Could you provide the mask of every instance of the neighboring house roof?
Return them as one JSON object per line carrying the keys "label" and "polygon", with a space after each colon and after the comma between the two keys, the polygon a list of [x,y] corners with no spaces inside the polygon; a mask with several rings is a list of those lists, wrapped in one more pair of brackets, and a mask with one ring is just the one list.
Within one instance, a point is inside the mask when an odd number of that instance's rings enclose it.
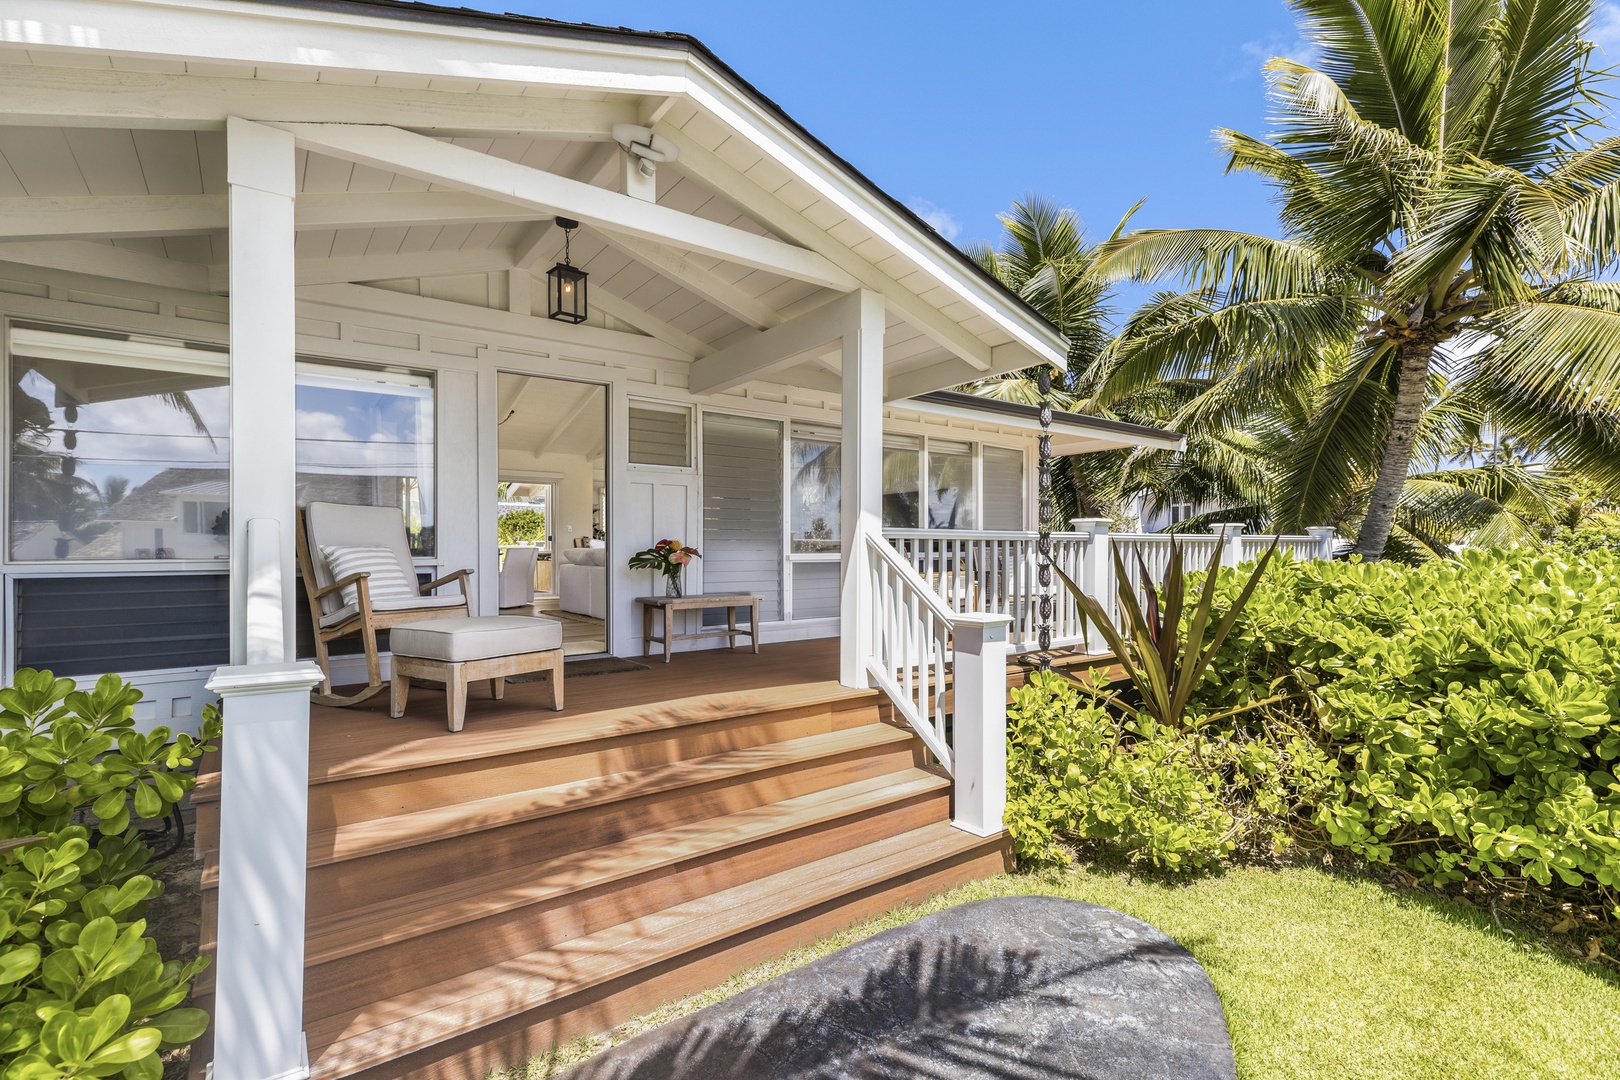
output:
{"label": "neighboring house roof", "polygon": [[124,498],[110,508],[96,520],[110,522],[165,522],[175,520],[175,495],[185,488],[216,483],[224,484],[228,494],[228,469],[213,467],[209,468],[174,468],[166,469],[130,491]]}
{"label": "neighboring house roof", "polygon": [[[1174,431],[1078,413],[1053,410],[1051,425],[1053,451],[1060,456],[1111,448],[1140,447],[1169,450],[1184,450],[1185,437]],[[1000,423],[1023,430],[1039,430],[1039,407],[955,391],[936,391],[895,403],[897,407],[952,414],[975,414],[994,417]]]}

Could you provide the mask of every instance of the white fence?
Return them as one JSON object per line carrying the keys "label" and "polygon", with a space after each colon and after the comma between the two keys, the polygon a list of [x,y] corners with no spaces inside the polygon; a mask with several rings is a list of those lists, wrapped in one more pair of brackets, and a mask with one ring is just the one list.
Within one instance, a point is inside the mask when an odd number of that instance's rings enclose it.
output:
{"label": "white fence", "polygon": [[[1040,584],[1036,533],[909,529],[884,531],[884,536],[902,562],[927,584],[946,609],[955,614],[984,613],[1004,615],[1011,619],[1010,640],[1016,652],[1038,648]],[[1297,558],[1332,558],[1333,528],[1317,527],[1302,536],[1244,535],[1242,525],[1215,525],[1210,534],[1112,533],[1107,519],[1074,519],[1071,532],[1053,533],[1052,562],[1119,620],[1113,553],[1118,552],[1134,591],[1141,593],[1138,558],[1155,586],[1162,585],[1169,568],[1173,542],[1187,571],[1200,570],[1209,565],[1224,532],[1223,565],[1235,565],[1259,557],[1274,541]],[[1059,648],[1086,645],[1100,650],[1102,642],[1084,622],[1078,603],[1053,575],[1052,647]]]}

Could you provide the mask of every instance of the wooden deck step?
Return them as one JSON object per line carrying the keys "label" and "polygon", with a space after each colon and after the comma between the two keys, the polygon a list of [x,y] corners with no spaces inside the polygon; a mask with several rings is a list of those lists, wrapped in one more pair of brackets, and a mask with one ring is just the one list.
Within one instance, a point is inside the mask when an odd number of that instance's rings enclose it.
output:
{"label": "wooden deck step", "polygon": [[[402,1075],[433,1059],[436,1046],[504,1024],[508,1029],[568,1011],[571,998],[662,965],[833,902],[844,902],[930,867],[976,856],[1000,856],[1003,838],[980,839],[939,822],[676,905],[482,969],[309,1024],[312,1080],[330,1080],[385,1066],[388,1075]],[[427,1055],[414,1063],[409,1055]]]}
{"label": "wooden deck step", "polygon": [[311,922],[306,939],[306,964],[313,966],[520,908],[606,885],[759,841],[778,838],[844,818],[863,815],[922,796],[950,791],[949,779],[916,768],[908,774],[882,776],[744,810],[734,814],[637,835],[620,842],[482,876],[474,876],[416,894],[408,902],[391,901],[335,913]]}
{"label": "wooden deck step", "polygon": [[908,730],[883,724],[869,724],[859,727],[560,784],[318,830],[310,830],[309,866],[315,867],[487,831],[509,825],[676,789],[732,780],[780,769],[799,767],[818,760],[908,744],[916,737]]}

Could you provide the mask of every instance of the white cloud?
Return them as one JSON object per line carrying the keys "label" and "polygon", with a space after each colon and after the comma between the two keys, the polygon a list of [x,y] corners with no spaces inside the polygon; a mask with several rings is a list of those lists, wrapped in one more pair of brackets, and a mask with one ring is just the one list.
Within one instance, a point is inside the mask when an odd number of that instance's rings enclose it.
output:
{"label": "white cloud", "polygon": [[1588,36],[1597,46],[1607,53],[1620,55],[1620,3],[1602,3],[1597,6],[1592,20],[1588,28]]}
{"label": "white cloud", "polygon": [[954,242],[962,231],[962,225],[951,213],[925,199],[914,198],[908,202],[908,207],[948,241]]}
{"label": "white cloud", "polygon": [[1245,62],[1229,77],[1235,80],[1263,71],[1265,64],[1275,57],[1282,57],[1314,67],[1319,59],[1315,46],[1302,38],[1274,32],[1263,38],[1244,42],[1239,46]]}

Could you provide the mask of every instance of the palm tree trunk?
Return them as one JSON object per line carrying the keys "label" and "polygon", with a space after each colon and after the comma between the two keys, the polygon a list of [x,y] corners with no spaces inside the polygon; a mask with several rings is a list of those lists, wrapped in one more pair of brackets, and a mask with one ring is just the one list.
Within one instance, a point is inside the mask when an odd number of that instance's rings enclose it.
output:
{"label": "palm tree trunk", "polygon": [[1365,562],[1381,560],[1392,528],[1395,511],[1409,471],[1418,427],[1424,409],[1431,358],[1435,343],[1420,337],[1397,348],[1398,380],[1392,418],[1372,496],[1351,555],[1360,555]]}

